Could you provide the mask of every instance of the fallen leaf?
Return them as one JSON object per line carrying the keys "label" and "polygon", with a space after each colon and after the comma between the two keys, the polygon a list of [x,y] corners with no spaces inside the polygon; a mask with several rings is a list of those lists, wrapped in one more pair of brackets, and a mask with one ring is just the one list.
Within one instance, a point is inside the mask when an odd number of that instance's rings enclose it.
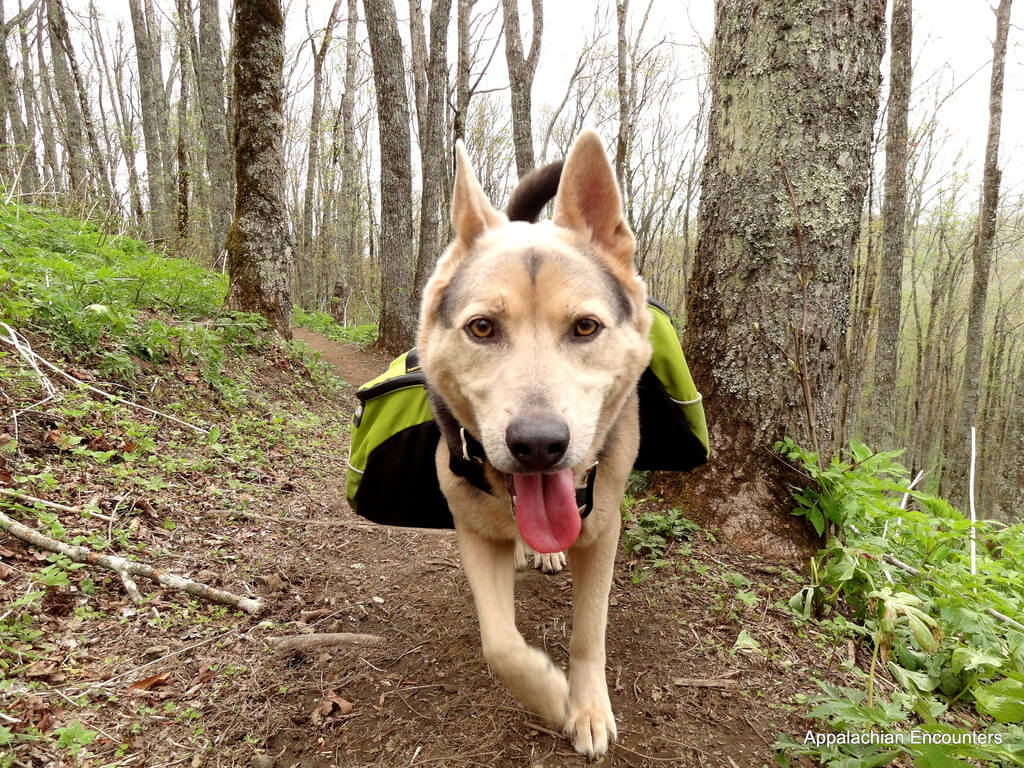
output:
{"label": "fallen leaf", "polygon": [[169,672],[163,672],[137,681],[130,686],[128,690],[130,693],[135,692],[143,692],[159,686],[169,685],[173,682]]}
{"label": "fallen leaf", "polygon": [[309,719],[315,725],[325,724],[334,718],[338,717],[342,717],[349,714],[353,711],[354,707],[352,703],[340,697],[331,689],[312,711]]}

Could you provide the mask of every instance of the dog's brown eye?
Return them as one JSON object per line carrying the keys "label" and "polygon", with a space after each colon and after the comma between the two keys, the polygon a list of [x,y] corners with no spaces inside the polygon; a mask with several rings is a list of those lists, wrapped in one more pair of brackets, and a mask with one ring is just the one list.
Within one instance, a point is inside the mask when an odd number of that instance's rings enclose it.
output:
{"label": "dog's brown eye", "polygon": [[478,317],[471,320],[467,325],[467,329],[472,336],[478,339],[487,339],[493,337],[495,330],[493,322],[486,318],[482,317]]}
{"label": "dog's brown eye", "polygon": [[577,337],[592,337],[597,333],[601,326],[599,322],[593,318],[589,317],[584,317],[577,320],[574,327],[574,335]]}

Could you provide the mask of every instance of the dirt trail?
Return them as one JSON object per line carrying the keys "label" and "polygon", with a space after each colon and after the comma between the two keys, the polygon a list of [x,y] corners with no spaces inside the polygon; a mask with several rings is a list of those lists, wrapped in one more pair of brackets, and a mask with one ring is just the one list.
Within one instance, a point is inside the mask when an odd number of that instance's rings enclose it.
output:
{"label": "dirt trail", "polygon": [[[363,525],[341,500],[340,488],[324,487],[319,502],[346,527],[327,537],[322,529],[308,528],[301,558],[280,567],[287,584],[275,611],[280,618],[323,605],[334,610],[315,630],[378,633],[386,638],[386,645],[299,654],[279,664],[280,684],[289,691],[281,703],[293,723],[270,735],[265,745],[278,766],[392,766],[396,765],[581,766],[585,764],[565,740],[526,711],[490,673],[481,655],[475,612],[451,533]],[[837,665],[847,652],[797,641],[790,619],[779,607],[797,588],[785,570],[757,559],[732,554],[709,535],[699,534],[690,545],[670,545],[661,568],[651,569],[620,551],[610,600],[607,672],[620,740],[601,763],[607,766],[694,766],[698,768],[756,768],[776,764],[771,747],[779,732],[802,737],[807,725],[793,714],[792,694],[815,691],[810,672]],[[571,624],[571,573],[546,576],[532,570],[517,575],[517,621],[528,642],[547,649],[556,664],[566,665]],[[295,335],[313,348],[351,384],[360,383],[382,372],[388,360],[299,328]],[[327,725],[311,726],[310,713],[329,691],[355,704],[351,715],[329,716]],[[740,631],[745,629],[760,649],[745,652],[733,650]],[[659,500],[649,499],[634,510],[664,508]]]}
{"label": "dirt trail", "polygon": [[335,368],[339,376],[355,388],[382,373],[390,361],[387,357],[378,353],[361,349],[358,345],[337,343],[318,333],[302,327],[294,327],[293,332],[294,338],[302,341],[313,350],[320,353],[322,360]]}

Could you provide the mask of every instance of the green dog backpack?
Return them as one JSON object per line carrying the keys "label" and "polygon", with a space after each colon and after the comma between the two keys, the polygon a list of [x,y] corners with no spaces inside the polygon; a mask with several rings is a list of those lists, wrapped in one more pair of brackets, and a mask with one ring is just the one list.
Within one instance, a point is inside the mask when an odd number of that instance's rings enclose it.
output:
{"label": "green dog backpack", "polygon": [[[354,413],[346,480],[346,496],[353,510],[364,518],[382,524],[428,528],[453,528],[454,524],[436,475],[435,454],[441,432],[431,412],[425,380],[415,349],[396,358],[384,373],[360,387],[356,393],[359,403]],[[650,336],[653,356],[638,385],[641,441],[634,469],[641,470],[685,471],[705,463],[709,455],[708,434],[702,402],[691,377],[669,313],[661,305],[649,300],[648,309],[652,316]]]}

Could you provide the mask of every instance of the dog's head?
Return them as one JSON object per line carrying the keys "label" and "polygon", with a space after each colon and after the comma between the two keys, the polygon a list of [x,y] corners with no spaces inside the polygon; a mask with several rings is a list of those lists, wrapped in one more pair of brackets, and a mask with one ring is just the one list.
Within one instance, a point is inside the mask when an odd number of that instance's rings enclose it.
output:
{"label": "dog's head", "polygon": [[645,285],[632,268],[634,238],[624,218],[616,182],[598,135],[588,130],[579,136],[565,162],[550,223],[511,222],[486,199],[460,142],[457,146],[457,167],[451,214],[454,237],[424,291],[418,342],[421,363],[431,388],[443,399],[458,421],[481,440],[491,465],[514,478],[517,497],[517,520],[522,536],[536,551],[559,552],[572,544],[581,529],[573,491],[572,469],[595,455],[651,357]]}

